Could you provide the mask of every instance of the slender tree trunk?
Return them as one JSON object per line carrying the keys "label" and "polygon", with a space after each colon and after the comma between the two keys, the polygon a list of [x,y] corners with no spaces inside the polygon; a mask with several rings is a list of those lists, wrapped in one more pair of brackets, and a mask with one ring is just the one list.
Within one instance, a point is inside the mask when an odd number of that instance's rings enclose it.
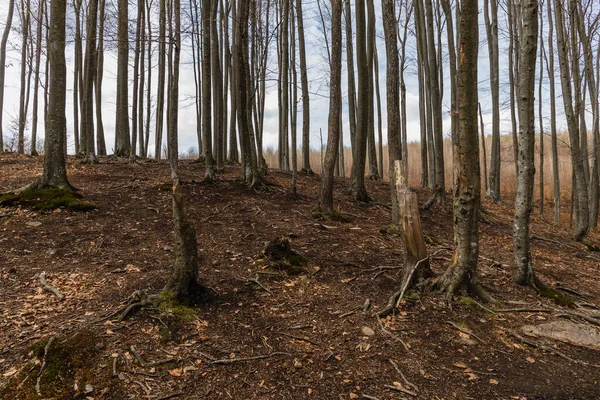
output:
{"label": "slender tree trunk", "polygon": [[67,179],[64,146],[66,127],[66,81],[65,38],[66,0],[51,0],[50,5],[50,26],[48,42],[48,56],[50,64],[49,93],[48,115],[45,133],[44,169],[40,180],[36,186],[43,187],[54,187],[67,190],[73,190]]}
{"label": "slender tree trunk", "polygon": [[[163,132],[163,126],[165,95],[165,76],[166,60],[165,56],[166,52],[166,0],[159,0],[159,27],[158,50],[158,82],[156,107],[155,146],[155,158],[159,160],[161,159]],[[210,0],[205,0],[205,2],[210,2]]]}
{"label": "slender tree trunk", "polygon": [[[490,62],[490,81],[492,100],[492,140],[490,166],[489,185],[485,195],[495,202],[500,201],[500,179],[501,165],[500,142],[500,111],[499,88],[499,61],[498,38],[498,2],[493,0],[484,0],[484,14],[485,18],[488,43],[488,50]],[[491,9],[491,17],[488,10]]]}
{"label": "slender tree trunk", "polygon": [[[43,17],[46,7],[46,0],[40,0],[38,4],[38,10],[36,32],[36,43],[34,75],[33,111],[32,122],[31,147],[30,150],[31,155],[36,156],[38,155],[37,148],[37,136],[38,114],[39,80],[40,72],[42,41]],[[0,153],[2,149],[2,144],[0,139]]]}
{"label": "slender tree trunk", "polygon": [[538,111],[539,123],[540,141],[539,164],[539,214],[543,219],[544,207],[544,183],[544,138],[543,115],[543,50],[544,46],[543,42],[543,15],[540,9],[539,20],[539,39],[540,43],[539,62],[540,66],[538,92]]}
{"label": "slender tree trunk", "polygon": [[128,85],[128,63],[129,53],[128,30],[128,0],[119,0],[118,5],[118,50],[117,73],[117,96],[116,117],[115,132],[117,143],[116,142],[115,154],[122,157],[128,157],[131,152],[131,145],[129,133]]}
{"label": "slender tree trunk", "polygon": [[365,24],[365,7],[364,0],[357,0],[355,4],[356,18],[356,47],[358,78],[358,92],[357,123],[355,141],[355,148],[353,154],[353,160],[351,176],[351,188],[354,198],[358,201],[370,201],[364,183],[368,121],[368,104],[369,72],[367,58],[367,54],[365,46],[367,42]]}
{"label": "slender tree trunk", "polygon": [[145,129],[146,135],[144,153],[144,157],[148,157],[149,140],[150,132],[151,113],[152,83],[152,41],[153,43],[151,16],[151,8],[152,0],[146,0],[146,13],[148,16],[147,21],[148,49],[147,47],[148,55],[148,64],[147,68],[148,72],[148,87],[146,93],[147,97],[146,100],[146,124]]}
{"label": "slender tree trunk", "polygon": [[221,61],[219,55],[219,42],[221,39],[218,34],[217,23],[218,0],[210,0],[212,9],[210,21],[210,34],[211,54],[210,58],[211,62],[211,74],[213,93],[213,120],[214,134],[213,153],[216,163],[216,169],[220,171],[223,170],[223,158],[222,153],[224,136],[223,127],[223,83],[221,65]]}
{"label": "slender tree trunk", "polygon": [[554,56],[554,40],[553,35],[554,25],[552,15],[552,1],[548,0],[547,6],[548,14],[548,49],[549,57],[546,58],[546,65],[549,78],[550,102],[551,137],[552,147],[552,151],[554,198],[554,224],[560,224],[560,178],[558,162],[557,125],[556,127],[556,104],[555,81]]}
{"label": "slender tree trunk", "polygon": [[132,118],[131,154],[133,160],[138,153],[137,147],[138,135],[142,137],[142,126],[138,126],[139,114],[141,111],[139,108],[139,99],[140,73],[140,66],[144,61],[140,61],[141,55],[141,50],[144,46],[141,42],[145,23],[143,18],[144,6],[143,2],[138,0],[137,5],[137,10],[136,33],[134,55],[133,78]]}
{"label": "slender tree trunk", "polygon": [[174,180],[178,178],[178,170],[177,166],[178,158],[178,121],[179,99],[179,73],[180,63],[181,41],[181,5],[180,0],[173,0],[173,8],[174,30],[173,34],[174,38],[173,61],[172,66],[172,75],[169,80],[170,84],[168,123],[168,138],[169,158],[171,170],[171,178]]}
{"label": "slender tree trunk", "polygon": [[463,290],[467,290],[486,299],[490,298],[476,283],[479,243],[478,222],[481,184],[479,162],[478,123],[477,112],[478,104],[477,69],[478,47],[478,0],[462,0],[462,14],[459,25],[460,34],[459,45],[459,54],[457,100],[460,122],[458,132],[458,139],[453,142],[456,146],[453,153],[455,173],[453,210],[454,218],[454,245],[455,251],[452,264],[440,278],[437,284],[440,289],[446,292],[448,301],[454,295]]}
{"label": "slender tree trunk", "polygon": [[367,4],[367,50],[368,72],[368,101],[367,105],[368,111],[368,116],[367,131],[368,137],[367,141],[368,145],[369,173],[369,179],[376,180],[380,179],[378,172],[376,147],[375,138],[375,121],[374,88],[373,75],[375,52],[375,16],[373,0],[366,0]]}
{"label": "slender tree trunk", "polygon": [[339,116],[341,109],[341,72],[342,36],[341,23],[342,5],[341,0],[331,0],[331,40],[330,87],[330,97],[328,123],[328,133],[327,147],[322,178],[319,202],[320,209],[325,214],[330,215],[334,215],[333,200],[333,173],[338,151],[340,133]]}
{"label": "slender tree trunk", "polygon": [[73,0],[73,5],[75,13],[74,63],[73,78],[73,118],[74,140],[74,145],[76,154],[85,153],[86,149],[85,141],[84,137],[80,140],[79,112],[80,102],[80,96],[83,97],[83,93],[80,93],[80,88],[82,89],[80,84],[82,72],[83,56],[81,32],[81,12],[82,0]]}
{"label": "slender tree trunk", "polygon": [[104,26],[106,17],[105,16],[105,0],[99,0],[99,29],[97,55],[96,77],[95,88],[95,97],[96,105],[95,109],[96,115],[96,137],[97,151],[98,155],[103,156],[107,155],[102,114],[102,86],[104,70]]}
{"label": "slender tree trunk", "polygon": [[97,56],[96,51],[97,18],[98,12],[98,0],[89,0],[86,27],[86,45],[84,65],[84,82],[82,94],[83,98],[82,106],[81,125],[81,136],[85,138],[86,147],[85,152],[86,156],[85,161],[89,163],[97,163],[97,158],[95,152],[94,129],[94,121],[93,98]]}
{"label": "slender tree trunk", "polygon": [[279,150],[283,152],[283,170],[289,170],[289,148],[287,139],[289,134],[288,118],[289,108],[289,81],[288,77],[289,59],[289,0],[282,0],[281,17],[281,63],[281,119],[281,130],[280,134],[282,138],[282,148]]}
{"label": "slender tree trunk", "polygon": [[[229,160],[232,162],[239,162],[236,128],[237,106],[238,101],[237,98],[237,69],[235,65],[232,65],[231,74],[231,101],[230,122],[229,126],[230,130],[229,135]],[[236,0],[232,0],[232,21],[236,21],[237,9]],[[232,35],[232,44],[236,44],[237,30],[237,25],[234,25]],[[236,50],[232,49],[232,60],[237,57],[233,54]]]}
{"label": "slender tree trunk", "polygon": [[405,169],[404,173],[408,178],[409,158],[408,160],[407,117],[407,109],[406,88],[404,76],[404,71],[406,63],[406,48],[408,29],[410,19],[413,12],[413,2],[409,0],[404,0],[405,16],[405,21],[403,30],[403,34],[401,42],[399,75],[400,73],[400,96],[401,118],[401,136],[402,158],[403,162],[402,165]]}
{"label": "slender tree trunk", "polygon": [[396,204],[398,202],[395,183],[396,179],[394,171],[394,161],[403,159],[401,149],[400,132],[401,128],[400,109],[400,101],[398,89],[400,88],[400,73],[398,56],[397,35],[397,30],[398,22],[396,18],[394,0],[382,0],[382,10],[386,51],[386,85],[387,123],[389,170],[392,207],[392,224],[399,225],[400,221]]}
{"label": "slender tree trunk", "polygon": [[[379,63],[377,49],[376,45],[374,45],[374,61],[375,83],[375,90],[377,110],[378,132],[378,148],[379,152],[378,167],[378,172],[382,180],[384,175],[383,164],[383,136],[382,121],[381,100],[379,80]],[[394,163],[390,163],[391,166]]]}
{"label": "slender tree trunk", "polygon": [[30,26],[30,0],[20,0],[21,24],[22,37],[21,48],[20,100],[19,109],[18,150],[17,148],[18,153],[23,154],[24,152],[24,133],[27,121],[26,101],[27,75],[27,54]]}
{"label": "slender tree trunk", "polygon": [[510,107],[513,144],[513,152],[515,168],[516,173],[518,174],[518,146],[517,123],[516,105],[515,101],[516,93],[516,80],[518,76],[518,57],[514,56],[518,53],[518,36],[517,32],[515,10],[516,6],[514,2],[516,0],[508,0],[509,39],[509,48],[508,53],[509,57],[509,75],[510,97]]}
{"label": "slender tree trunk", "polygon": [[356,90],[355,79],[354,58],[352,24],[352,15],[350,3],[350,0],[344,0],[345,33],[346,37],[346,52],[348,84],[348,99],[349,119],[350,131],[351,147],[354,151],[355,144],[357,116],[356,115]]}
{"label": "slender tree trunk", "polygon": [[483,154],[483,168],[484,172],[483,176],[484,186],[484,192],[488,192],[488,177],[487,164],[486,143],[484,131],[484,124],[482,112],[481,107],[481,103],[478,104],[480,121],[481,137],[481,146]]}
{"label": "slender tree trunk", "polygon": [[517,22],[522,25],[522,35],[520,41],[520,60],[518,80],[519,132],[519,143],[516,196],[515,201],[515,214],[513,226],[514,266],[513,279],[517,284],[538,287],[538,281],[533,270],[533,266],[531,256],[529,226],[533,203],[535,166],[534,161],[535,139],[535,102],[534,98],[535,88],[535,72],[537,53],[538,17],[538,0],[525,0],[522,6],[522,21]]}
{"label": "slender tree trunk", "polygon": [[296,13],[298,28],[298,38],[300,65],[301,94],[302,98],[302,172],[306,174],[313,174],[310,164],[310,104],[307,71],[306,52],[303,15],[302,4],[302,0],[296,0]]}
{"label": "slender tree trunk", "polygon": [[202,53],[202,96],[203,102],[202,107],[204,111],[202,115],[203,153],[206,163],[206,170],[204,179],[207,181],[212,181],[216,179],[215,166],[212,151],[212,139],[211,110],[212,109],[211,98],[211,28],[212,2],[217,0],[203,0],[202,5],[202,30],[203,34]]}
{"label": "slender tree trunk", "polygon": [[[291,40],[290,53],[291,95],[290,119],[291,127],[291,144],[292,152],[291,156],[292,172],[292,187],[291,191],[293,195],[296,195],[297,185],[297,171],[298,169],[297,162],[297,85],[296,54],[296,35],[295,18],[294,5],[293,2],[290,11],[291,26],[290,29],[290,36]],[[296,0],[297,2],[301,2],[303,0]]]}
{"label": "slender tree trunk", "polygon": [[145,155],[144,148],[145,150],[144,120],[144,99],[145,77],[145,53],[146,45],[145,47],[146,35],[145,30],[146,16],[144,0],[139,0],[141,4],[141,17],[140,48],[139,75],[138,98],[138,127],[139,131],[138,140],[138,155],[143,158]]}
{"label": "slender tree trunk", "polygon": [[198,0],[190,0],[190,6],[192,37],[191,35],[192,45],[192,51],[195,88],[195,99],[196,121],[196,131],[198,147],[199,160],[203,160],[202,149],[202,103],[201,99],[202,93],[202,89],[200,80],[202,73],[202,64],[200,60],[201,54],[200,23],[200,19],[198,11]]}
{"label": "slender tree trunk", "polygon": [[4,102],[5,80],[6,51],[7,44],[12,24],[12,20],[14,11],[14,0],[9,0],[7,18],[4,29],[2,39],[0,43],[0,153],[4,151],[3,134],[3,106]]}
{"label": "slender tree trunk", "polygon": [[[566,20],[563,14],[563,0],[554,0],[556,18],[555,18],[557,33],[558,54],[564,107],[568,126],[571,150],[571,157],[573,169],[573,179],[574,183],[573,192],[573,203],[575,210],[576,227],[575,240],[580,241],[586,240],[589,230],[588,188],[585,183],[584,169],[580,146],[579,129],[577,118],[573,108],[573,100],[571,84],[571,74],[569,70],[566,32],[564,25]],[[569,0],[570,4],[569,8],[576,7],[576,0]]]}

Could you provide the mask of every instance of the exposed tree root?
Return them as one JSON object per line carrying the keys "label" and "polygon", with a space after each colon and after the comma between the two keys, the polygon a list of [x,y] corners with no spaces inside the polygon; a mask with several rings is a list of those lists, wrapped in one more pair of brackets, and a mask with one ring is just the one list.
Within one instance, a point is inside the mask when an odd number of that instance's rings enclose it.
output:
{"label": "exposed tree root", "polygon": [[380,317],[378,316],[375,317],[380,327],[381,331],[403,345],[403,346],[407,352],[411,350],[410,349],[406,343],[403,340],[386,329],[382,322]]}
{"label": "exposed tree root", "polygon": [[445,321],[459,331],[465,334],[472,336],[477,339],[480,343],[485,344],[485,341],[478,337],[477,335],[470,331],[462,328],[453,322],[451,321]]}
{"label": "exposed tree root", "polygon": [[381,318],[385,317],[391,313],[397,308],[398,308],[403,297],[412,279],[412,276],[419,266],[422,263],[429,260],[428,257],[418,261],[413,267],[409,273],[403,284],[401,289],[395,293],[390,297],[386,306],[381,310],[376,314]]}
{"label": "exposed tree root", "polygon": [[42,375],[43,372],[47,362],[47,356],[50,348],[52,344],[56,338],[55,336],[52,336],[48,341],[44,349],[44,352],[43,359],[40,370],[35,387],[36,393],[40,396],[42,396],[40,384]]}
{"label": "exposed tree root", "polygon": [[250,357],[238,357],[234,358],[214,359],[209,363],[212,365],[223,365],[235,363],[240,362],[244,362],[265,359],[275,356],[280,355],[287,355],[287,356],[291,355],[290,353],[280,352],[273,352],[273,353],[261,355]]}

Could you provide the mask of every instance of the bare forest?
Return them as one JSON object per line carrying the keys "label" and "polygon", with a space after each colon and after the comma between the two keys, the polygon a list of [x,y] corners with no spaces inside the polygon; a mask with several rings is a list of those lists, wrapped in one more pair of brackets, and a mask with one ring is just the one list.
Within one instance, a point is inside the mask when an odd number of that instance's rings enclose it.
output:
{"label": "bare forest", "polygon": [[0,399],[498,399],[600,399],[600,4],[592,0],[2,0],[0,12]]}

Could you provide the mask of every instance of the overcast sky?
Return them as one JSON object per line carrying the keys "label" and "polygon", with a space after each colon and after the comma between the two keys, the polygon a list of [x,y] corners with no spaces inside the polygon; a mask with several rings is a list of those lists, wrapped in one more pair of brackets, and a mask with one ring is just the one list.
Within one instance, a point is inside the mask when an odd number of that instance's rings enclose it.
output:
{"label": "overcast sky", "polygon": [[[314,1],[305,1],[304,13],[307,48],[309,87],[310,85],[311,146],[319,148],[319,129],[323,129],[323,136],[326,137],[328,109],[328,69],[325,42],[319,26],[320,22],[317,18],[317,10]],[[194,102],[194,80],[190,38],[185,36],[182,48],[182,60],[180,82],[179,152],[186,152],[191,148],[197,148],[195,107]],[[14,119],[18,117],[20,74],[20,34],[14,28],[10,35],[7,55],[4,112],[3,120],[5,136],[11,135]],[[110,154],[114,146],[115,106],[116,100],[116,51],[108,50],[105,55],[105,68],[103,86],[103,118],[107,148]],[[405,76],[407,91],[407,115],[408,137],[410,141],[417,141],[420,135],[419,120],[418,89],[414,38],[410,35],[407,46],[408,61]],[[275,50],[271,49],[270,68],[273,72],[267,94],[264,129],[264,148],[277,147],[278,115],[276,75],[277,65]],[[489,89],[489,65],[483,15],[480,16],[479,88],[487,135],[491,132],[491,99]],[[384,144],[387,138],[386,119],[386,62],[380,2],[374,1],[377,20],[377,46],[379,62]],[[501,132],[507,134],[510,130],[510,111],[508,107],[508,70],[506,48],[506,40],[500,40]],[[73,60],[73,29],[67,29],[68,43],[66,52],[68,81],[67,94],[67,117],[69,152],[73,152],[73,106],[72,102]],[[446,37],[445,31],[442,36],[443,43],[444,85],[443,111],[445,137],[449,137],[450,125],[450,86],[447,62]],[[343,93],[344,143],[349,146],[349,129],[347,109],[347,82],[345,52],[344,51],[343,72]],[[8,0],[0,0],[0,29],[5,26]],[[557,103],[559,129],[565,127],[561,99]],[[301,143],[302,110],[299,98],[298,117],[298,143]],[[151,128],[149,153],[153,154],[155,129]],[[20,23],[16,8],[12,26],[17,28]],[[549,120],[547,115],[549,107],[545,107],[545,131],[548,131]],[[43,118],[40,117],[38,133],[44,135]],[[153,71],[153,94],[156,89],[157,72]],[[549,91],[545,85],[543,102],[547,104]],[[135,30],[135,18],[130,20],[130,31]],[[106,24],[114,26],[117,20],[111,19]],[[40,116],[43,115],[43,101],[40,101]],[[501,31],[506,23],[502,19],[499,23]],[[155,53],[152,65],[156,65],[157,57]],[[109,14],[114,6],[107,4]],[[130,15],[135,12],[134,7],[130,7]],[[130,66],[134,65],[131,51]],[[131,81],[128,94],[132,95]],[[72,15],[73,11],[69,6],[68,14]],[[132,79],[132,67],[128,75]],[[409,25],[409,33],[414,28]],[[557,93],[561,92],[557,83]]]}

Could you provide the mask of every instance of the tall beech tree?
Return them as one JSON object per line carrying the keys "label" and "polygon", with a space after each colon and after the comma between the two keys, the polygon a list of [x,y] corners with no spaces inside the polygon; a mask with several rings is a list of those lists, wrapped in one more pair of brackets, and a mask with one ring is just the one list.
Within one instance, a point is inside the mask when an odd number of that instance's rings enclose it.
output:
{"label": "tall beech tree", "polygon": [[116,140],[115,155],[129,157],[131,150],[130,134],[129,125],[128,92],[128,69],[129,51],[128,28],[128,0],[118,0],[118,49],[117,72],[117,96],[115,134]]}
{"label": "tall beech tree", "polygon": [[333,207],[333,188],[334,170],[339,149],[338,143],[340,135],[340,126],[339,121],[341,110],[341,80],[342,48],[342,31],[341,27],[342,5],[342,0],[331,0],[331,51],[330,74],[330,94],[328,124],[328,139],[319,199],[319,206],[322,212],[327,215],[332,215],[336,212]]}
{"label": "tall beech tree", "polygon": [[462,291],[470,292],[486,300],[492,299],[476,282],[479,247],[479,238],[478,221],[480,205],[481,187],[479,156],[478,125],[478,72],[477,67],[479,31],[478,26],[478,0],[462,0],[461,5],[461,16],[459,27],[458,51],[460,55],[457,74],[457,103],[459,116],[458,139],[454,141],[454,197],[453,204],[454,226],[454,255],[450,266],[437,282],[436,286],[446,293],[448,299]]}
{"label": "tall beech tree", "polygon": [[2,37],[0,44],[0,152],[4,151],[3,134],[3,107],[4,103],[5,81],[6,48],[12,24],[12,20],[14,11],[14,6],[15,0],[9,0],[8,10]]}
{"label": "tall beech tree", "polygon": [[[580,135],[578,118],[573,107],[573,90],[571,84],[572,80],[569,65],[568,39],[565,26],[566,22],[564,11],[565,1],[561,0],[554,0],[555,19],[557,38],[557,48],[559,63],[563,102],[568,128],[571,151],[571,158],[573,174],[573,202],[575,213],[576,228],[574,237],[576,241],[582,241],[586,240],[589,230],[589,219],[588,188],[585,181],[585,176],[580,144]],[[573,11],[577,8],[577,4],[575,0],[567,0],[569,3],[569,14],[576,15]]]}
{"label": "tall beech tree", "polygon": [[518,161],[515,204],[515,213],[513,227],[513,237],[514,265],[513,278],[516,283],[522,285],[528,285],[539,289],[539,282],[534,274],[531,256],[529,227],[531,214],[533,206],[535,166],[534,162],[535,140],[535,86],[538,32],[538,0],[525,0],[522,5],[521,18],[517,23],[522,24],[522,35],[520,39],[519,70],[517,92],[519,112],[519,132]]}

